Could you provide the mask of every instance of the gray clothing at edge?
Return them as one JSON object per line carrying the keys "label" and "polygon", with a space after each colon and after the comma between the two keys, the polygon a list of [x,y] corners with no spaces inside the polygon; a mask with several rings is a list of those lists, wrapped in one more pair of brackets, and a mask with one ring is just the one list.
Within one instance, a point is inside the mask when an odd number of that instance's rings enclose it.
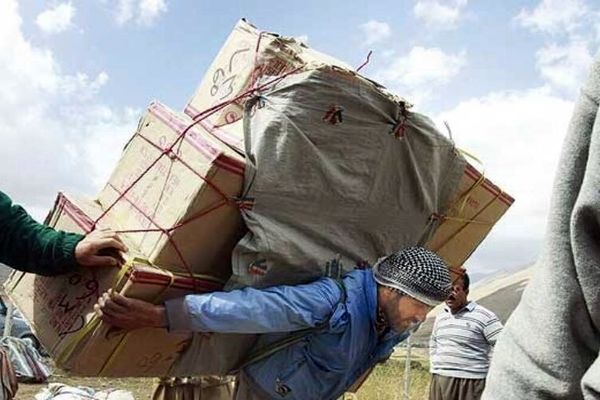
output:
{"label": "gray clothing at edge", "polygon": [[564,144],[555,182],[543,251],[537,263],[535,273],[518,306],[509,320],[496,346],[483,398],[484,400],[537,399],[600,399],[600,360],[598,356],[600,345],[600,117],[598,113],[600,94],[600,60],[597,60],[577,102]]}

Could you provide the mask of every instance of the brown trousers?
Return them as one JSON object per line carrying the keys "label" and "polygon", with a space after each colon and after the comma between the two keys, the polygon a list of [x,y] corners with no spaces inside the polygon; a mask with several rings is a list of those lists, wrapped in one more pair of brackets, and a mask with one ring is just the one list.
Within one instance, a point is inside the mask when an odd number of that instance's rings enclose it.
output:
{"label": "brown trousers", "polygon": [[234,379],[230,377],[222,377],[204,376],[196,378],[162,378],[153,395],[152,400],[231,400],[233,393]]}
{"label": "brown trousers", "polygon": [[433,374],[430,383],[429,400],[479,400],[484,390],[485,384],[485,379],[470,379],[449,377]]}

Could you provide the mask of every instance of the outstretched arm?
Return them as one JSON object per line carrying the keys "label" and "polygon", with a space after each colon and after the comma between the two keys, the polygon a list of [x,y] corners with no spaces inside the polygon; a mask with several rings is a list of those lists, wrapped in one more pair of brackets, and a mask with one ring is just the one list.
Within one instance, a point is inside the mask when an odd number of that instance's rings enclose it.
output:
{"label": "outstretched arm", "polygon": [[333,279],[325,278],[309,284],[293,286],[279,286],[263,289],[246,288],[229,292],[217,292],[199,295],[189,295],[182,298],[167,301],[164,305],[155,305],[135,299],[129,299],[115,293],[105,294],[99,301],[95,311],[106,322],[125,329],[132,329],[151,326],[158,327],[167,327],[172,331],[248,333],[289,332],[314,327],[327,322],[339,301],[342,292]]}

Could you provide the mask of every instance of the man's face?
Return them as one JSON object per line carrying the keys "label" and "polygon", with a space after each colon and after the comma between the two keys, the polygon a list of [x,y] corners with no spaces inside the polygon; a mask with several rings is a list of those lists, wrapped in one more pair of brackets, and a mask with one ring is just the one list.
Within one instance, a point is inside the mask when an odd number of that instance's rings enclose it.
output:
{"label": "man's face", "polygon": [[396,332],[402,332],[410,328],[416,324],[424,321],[428,312],[433,308],[407,295],[400,295],[399,293],[384,287],[381,287],[379,297],[379,304],[390,327]]}
{"label": "man's face", "polygon": [[452,312],[458,311],[465,306],[467,302],[468,290],[464,291],[464,282],[462,278],[458,278],[455,282],[453,286],[452,291],[450,295],[446,301],[446,305],[449,307]]}

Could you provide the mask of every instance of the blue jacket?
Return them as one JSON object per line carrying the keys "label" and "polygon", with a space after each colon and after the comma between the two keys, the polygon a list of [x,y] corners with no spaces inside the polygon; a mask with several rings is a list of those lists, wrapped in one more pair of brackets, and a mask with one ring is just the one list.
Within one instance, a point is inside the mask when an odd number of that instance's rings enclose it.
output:
{"label": "blue jacket", "polygon": [[259,290],[251,288],[200,295],[192,295],[165,302],[170,331],[226,332],[233,333],[263,333],[257,348],[278,341],[288,332],[324,325],[323,329],[310,333],[298,342],[282,349],[268,357],[245,367],[242,372],[264,395],[274,399],[337,399],[365,372],[377,363],[386,360],[392,353],[393,347],[410,335],[389,333],[379,340],[375,328],[377,301],[377,287],[370,270],[353,270],[342,279],[347,294],[345,303],[339,285],[330,278],[323,278],[309,284],[293,286],[279,286]]}

